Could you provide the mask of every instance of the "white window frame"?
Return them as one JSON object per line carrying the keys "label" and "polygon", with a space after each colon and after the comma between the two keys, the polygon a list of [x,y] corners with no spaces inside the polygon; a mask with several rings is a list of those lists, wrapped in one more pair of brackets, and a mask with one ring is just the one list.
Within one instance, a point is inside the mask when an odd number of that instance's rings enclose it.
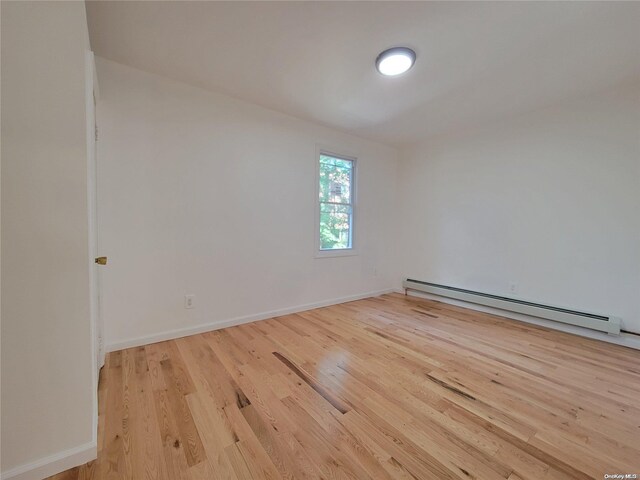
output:
{"label": "white window frame", "polygon": [[[339,153],[343,149],[328,148],[318,145],[316,149],[315,162],[315,193],[315,258],[324,258],[354,256],[359,255],[356,247],[357,199],[357,184],[358,180],[357,165],[357,157],[351,154]],[[350,235],[351,235],[351,247],[347,248],[322,250],[320,247],[320,201],[319,197],[320,193],[320,155],[326,155],[352,162],[352,172],[351,199],[352,211]]]}

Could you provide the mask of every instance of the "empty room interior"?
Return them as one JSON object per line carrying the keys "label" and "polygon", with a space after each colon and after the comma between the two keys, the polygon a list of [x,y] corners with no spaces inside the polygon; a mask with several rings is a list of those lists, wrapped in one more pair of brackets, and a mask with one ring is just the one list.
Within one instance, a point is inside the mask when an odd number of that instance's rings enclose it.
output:
{"label": "empty room interior", "polygon": [[1,1],[1,480],[225,480],[229,479],[588,480],[640,478],[640,2],[168,1]]}

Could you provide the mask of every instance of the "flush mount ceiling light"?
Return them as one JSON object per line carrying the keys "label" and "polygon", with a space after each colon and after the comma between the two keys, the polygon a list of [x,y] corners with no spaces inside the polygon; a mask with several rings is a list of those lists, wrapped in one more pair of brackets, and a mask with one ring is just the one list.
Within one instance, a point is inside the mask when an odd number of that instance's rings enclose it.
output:
{"label": "flush mount ceiling light", "polygon": [[416,58],[416,54],[412,49],[404,47],[395,47],[386,50],[379,54],[376,60],[376,69],[382,74],[386,76],[394,76],[399,75],[409,70],[415,62]]}

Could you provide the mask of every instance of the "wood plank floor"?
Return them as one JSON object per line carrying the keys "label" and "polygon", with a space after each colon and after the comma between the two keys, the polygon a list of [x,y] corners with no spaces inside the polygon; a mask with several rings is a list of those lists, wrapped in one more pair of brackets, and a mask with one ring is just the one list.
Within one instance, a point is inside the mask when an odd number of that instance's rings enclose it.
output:
{"label": "wood plank floor", "polygon": [[640,352],[441,303],[391,294],[113,353],[102,372],[99,395],[99,451],[98,460],[51,478],[56,480],[95,479],[391,479],[508,479],[512,480],[603,479],[606,473],[640,473]]}

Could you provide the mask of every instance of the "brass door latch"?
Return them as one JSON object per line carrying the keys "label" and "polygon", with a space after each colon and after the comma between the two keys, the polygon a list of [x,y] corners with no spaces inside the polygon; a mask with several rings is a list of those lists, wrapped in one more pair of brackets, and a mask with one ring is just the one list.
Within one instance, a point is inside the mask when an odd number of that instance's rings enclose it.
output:
{"label": "brass door latch", "polygon": [[107,257],[105,256],[101,256],[103,257],[96,257],[95,259],[95,263],[101,265],[106,265],[107,263]]}

